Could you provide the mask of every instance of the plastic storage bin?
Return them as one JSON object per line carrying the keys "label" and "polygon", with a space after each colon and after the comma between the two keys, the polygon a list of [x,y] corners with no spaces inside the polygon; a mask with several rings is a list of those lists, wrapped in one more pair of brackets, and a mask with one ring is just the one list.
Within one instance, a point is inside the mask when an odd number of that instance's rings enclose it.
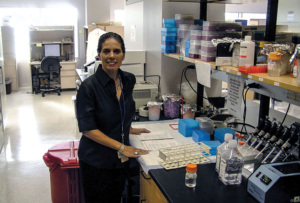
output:
{"label": "plastic storage bin", "polygon": [[171,28],[176,27],[175,20],[176,19],[163,19],[163,26],[166,28]]}
{"label": "plastic storage bin", "polygon": [[217,147],[222,143],[219,141],[202,141],[202,143],[210,147],[211,148],[210,150],[210,154],[213,156],[215,156],[217,151]]}
{"label": "plastic storage bin", "polygon": [[164,36],[175,36],[176,38],[177,34],[177,28],[161,28],[161,35]]}
{"label": "plastic storage bin", "polygon": [[51,198],[53,203],[83,203],[84,199],[81,186],[79,174],[79,162],[77,154],[79,142],[77,141],[69,141],[71,142],[62,143],[54,146],[49,149],[47,153],[45,153],[43,157],[45,164],[49,167],[51,187]]}
{"label": "plastic storage bin", "polygon": [[192,134],[192,138],[194,142],[210,141],[210,134],[208,134],[205,130],[199,129],[201,130],[193,130]]}
{"label": "plastic storage bin", "polygon": [[180,132],[183,136],[188,137],[192,137],[192,134],[193,130],[198,130],[199,128],[199,123],[195,120],[191,118],[186,118],[188,119],[180,119],[179,121],[178,128],[179,134]]}
{"label": "plastic storage bin", "polygon": [[226,133],[230,133],[230,134],[234,135],[235,131],[229,128],[217,128],[216,130],[215,128],[214,139],[215,140],[219,140],[222,144],[224,141],[224,137]]}
{"label": "plastic storage bin", "polygon": [[197,117],[195,120],[199,122],[199,125],[200,129],[205,130],[208,134],[213,135],[214,129],[214,122],[210,119],[207,117]]}

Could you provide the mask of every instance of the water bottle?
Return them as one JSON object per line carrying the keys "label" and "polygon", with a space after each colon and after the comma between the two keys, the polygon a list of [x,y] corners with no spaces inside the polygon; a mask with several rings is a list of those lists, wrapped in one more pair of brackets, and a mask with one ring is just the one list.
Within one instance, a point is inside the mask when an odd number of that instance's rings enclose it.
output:
{"label": "water bottle", "polygon": [[220,145],[217,147],[216,161],[216,165],[215,169],[217,172],[218,174],[219,172],[220,166],[220,162],[221,154],[225,152],[225,151],[228,147],[228,145],[229,141],[233,139],[233,135],[229,133],[226,133],[224,137],[224,142]]}
{"label": "water bottle", "polygon": [[197,165],[195,164],[187,164],[186,168],[185,183],[186,186],[192,188],[196,186],[197,172]]}
{"label": "water bottle", "polygon": [[219,172],[219,177],[222,182],[226,185],[236,185],[241,183],[242,181],[242,170],[244,163],[242,155],[240,153],[237,148],[237,141],[235,140],[230,140],[228,144],[228,149],[222,154],[221,155],[220,167]]}

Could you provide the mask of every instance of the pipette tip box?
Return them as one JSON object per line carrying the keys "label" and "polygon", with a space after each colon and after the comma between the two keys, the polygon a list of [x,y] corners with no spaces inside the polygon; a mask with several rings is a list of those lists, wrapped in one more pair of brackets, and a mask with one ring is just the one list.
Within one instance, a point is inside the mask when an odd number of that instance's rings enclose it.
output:
{"label": "pipette tip box", "polygon": [[199,130],[193,130],[192,134],[192,138],[194,142],[210,141],[210,134],[205,131],[206,130],[201,129]]}
{"label": "pipette tip box", "polygon": [[230,134],[234,135],[235,131],[229,128],[216,128],[214,134],[214,139],[217,140],[219,140],[222,144],[224,141],[224,137],[226,133],[230,133]]}
{"label": "pipette tip box", "polygon": [[191,118],[186,118],[188,119],[180,119],[178,124],[178,128],[179,134],[180,132],[183,136],[188,137],[192,137],[192,134],[193,130],[198,130],[199,128],[199,122],[198,122],[195,120]]}

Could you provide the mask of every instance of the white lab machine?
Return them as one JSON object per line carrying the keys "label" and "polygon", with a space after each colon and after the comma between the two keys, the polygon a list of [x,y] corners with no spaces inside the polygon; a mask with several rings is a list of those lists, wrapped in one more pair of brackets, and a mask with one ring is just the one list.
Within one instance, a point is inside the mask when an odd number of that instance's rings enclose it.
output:
{"label": "white lab machine", "polygon": [[134,88],[133,93],[133,97],[135,101],[136,112],[137,111],[139,111],[139,108],[146,105],[148,101],[156,101],[156,100],[158,96],[158,86],[155,84],[151,82],[145,81],[137,81]]}

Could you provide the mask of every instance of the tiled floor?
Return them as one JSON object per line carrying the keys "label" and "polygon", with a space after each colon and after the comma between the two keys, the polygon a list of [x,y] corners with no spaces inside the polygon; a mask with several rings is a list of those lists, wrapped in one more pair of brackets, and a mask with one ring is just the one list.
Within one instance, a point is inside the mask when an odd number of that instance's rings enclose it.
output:
{"label": "tiled floor", "polygon": [[0,203],[51,203],[50,186],[50,173],[42,158],[49,148],[57,144],[73,140],[79,140],[81,135],[78,130],[74,112],[74,108],[71,97],[77,93],[74,91],[63,91],[59,97],[57,94],[52,94],[42,97],[41,94],[37,95],[32,94],[25,91],[13,92],[7,96],[7,110],[8,120],[5,131],[5,142],[4,147],[0,155]]}

